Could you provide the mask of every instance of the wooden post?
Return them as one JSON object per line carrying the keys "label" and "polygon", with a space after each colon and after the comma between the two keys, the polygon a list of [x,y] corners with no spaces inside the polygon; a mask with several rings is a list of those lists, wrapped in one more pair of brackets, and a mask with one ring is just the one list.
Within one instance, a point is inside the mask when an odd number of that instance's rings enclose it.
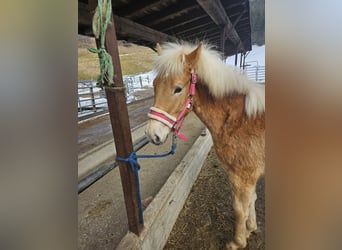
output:
{"label": "wooden post", "polygon": [[240,56],[240,69],[242,66],[242,59],[243,53],[241,51]]}
{"label": "wooden post", "polygon": [[256,69],[256,81],[258,81],[258,72],[259,68],[257,64]]}
{"label": "wooden post", "polygon": [[95,113],[96,111],[96,105],[94,93],[92,84],[90,87],[90,93],[92,105],[92,109]]}
{"label": "wooden post", "polygon": [[82,112],[82,105],[80,99],[79,92],[78,95],[78,100],[79,106],[78,111],[81,112]]}
{"label": "wooden post", "polygon": [[[114,69],[114,86],[122,89],[123,90],[112,91],[105,88],[107,99],[110,119],[116,148],[117,156],[125,158],[133,151],[133,147],[131,134],[125,93],[120,61],[118,47],[115,30],[113,15],[111,15],[111,22],[108,26],[106,33],[106,38],[105,45],[107,52],[111,55]],[[138,235],[144,226],[139,223],[139,217],[135,176],[127,162],[118,161],[126,208],[128,221],[128,227],[130,231]],[[94,10],[97,5],[97,1],[92,1],[91,4]],[[99,47],[99,41],[96,41],[97,46]]]}
{"label": "wooden post", "polygon": [[143,86],[142,81],[142,77],[140,75],[139,78],[141,89]]}
{"label": "wooden post", "polygon": [[222,54],[222,59],[224,62],[225,56],[225,46],[226,36],[226,32],[225,28],[223,28],[221,29],[220,40],[220,46]]}

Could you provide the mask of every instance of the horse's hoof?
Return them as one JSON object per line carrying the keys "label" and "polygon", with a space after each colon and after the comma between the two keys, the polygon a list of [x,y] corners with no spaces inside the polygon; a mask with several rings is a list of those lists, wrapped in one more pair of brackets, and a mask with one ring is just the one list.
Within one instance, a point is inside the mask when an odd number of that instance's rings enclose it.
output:
{"label": "horse's hoof", "polygon": [[229,250],[236,250],[240,248],[232,241],[226,244],[226,249]]}
{"label": "horse's hoof", "polygon": [[249,232],[252,232],[257,230],[257,224],[251,220],[247,220],[246,225],[247,228]]}
{"label": "horse's hoof", "polygon": [[226,244],[226,249],[229,250],[234,250],[241,249],[245,248],[247,244],[239,245],[237,244],[233,241],[230,242]]}

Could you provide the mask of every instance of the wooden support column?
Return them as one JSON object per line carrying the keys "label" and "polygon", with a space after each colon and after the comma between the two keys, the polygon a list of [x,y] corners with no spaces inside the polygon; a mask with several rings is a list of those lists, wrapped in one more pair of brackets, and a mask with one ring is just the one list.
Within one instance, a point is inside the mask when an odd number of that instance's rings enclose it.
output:
{"label": "wooden support column", "polygon": [[[116,36],[114,20],[112,14],[111,18],[111,22],[108,26],[106,33],[105,48],[112,58],[114,70],[114,86],[122,89],[123,90],[112,91],[106,88],[105,89],[112,129],[116,150],[117,156],[125,158],[133,151],[133,147],[127,106],[126,101],[125,91],[122,87],[124,86],[119,56],[118,46]],[[128,221],[128,227],[130,231],[138,235],[144,226],[139,223],[139,218],[137,198],[137,194],[135,176],[127,162],[118,161],[126,208]],[[93,1],[93,10],[97,5],[97,1]],[[99,42],[97,39],[96,43],[99,48]]]}
{"label": "wooden support column", "polygon": [[222,58],[224,61],[225,55],[225,47],[226,35],[226,31],[223,27],[221,30],[220,39],[220,47],[222,54]]}
{"label": "wooden support column", "polygon": [[243,55],[243,71],[245,68],[245,64],[246,52],[244,52]]}
{"label": "wooden support column", "polygon": [[240,69],[242,66],[242,61],[243,53],[241,51],[240,56]]}

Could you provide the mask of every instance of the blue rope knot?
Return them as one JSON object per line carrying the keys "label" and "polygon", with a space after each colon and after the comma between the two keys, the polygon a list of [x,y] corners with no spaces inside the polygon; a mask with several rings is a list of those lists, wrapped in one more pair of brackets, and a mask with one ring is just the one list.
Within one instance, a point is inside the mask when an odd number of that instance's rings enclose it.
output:
{"label": "blue rope knot", "polygon": [[173,139],[171,148],[169,152],[163,154],[151,155],[137,155],[135,151],[132,151],[128,157],[126,158],[119,157],[117,156],[115,161],[119,161],[128,162],[130,166],[131,170],[134,174],[135,176],[136,186],[137,198],[139,214],[139,223],[141,224],[145,223],[143,221],[143,212],[142,205],[140,188],[139,177],[139,171],[141,167],[140,166],[138,162],[138,158],[159,158],[164,157],[175,154],[176,146],[177,145],[176,140],[177,136],[173,135]]}
{"label": "blue rope knot", "polygon": [[126,158],[116,157],[117,162],[118,161],[122,161],[127,162],[130,164],[131,169],[133,172],[138,171],[140,170],[140,166],[138,162],[138,155],[137,157],[136,152],[132,151],[134,152],[131,152],[129,156]]}

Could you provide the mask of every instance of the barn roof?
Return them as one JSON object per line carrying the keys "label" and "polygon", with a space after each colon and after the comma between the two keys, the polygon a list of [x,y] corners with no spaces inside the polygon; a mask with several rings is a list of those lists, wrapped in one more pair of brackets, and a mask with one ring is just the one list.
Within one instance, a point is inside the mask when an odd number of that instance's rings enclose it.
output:
{"label": "barn roof", "polygon": [[[120,40],[125,40],[153,48],[157,42],[181,40],[193,42],[204,40],[215,46],[220,50],[224,52],[225,56],[230,56],[234,54],[251,50],[251,32],[249,6],[249,0],[116,0],[112,1],[114,20],[116,28],[117,38]],[[78,7],[79,14],[78,19],[78,33],[84,35],[92,36],[91,23],[93,13],[97,4],[97,0],[78,0]]]}

